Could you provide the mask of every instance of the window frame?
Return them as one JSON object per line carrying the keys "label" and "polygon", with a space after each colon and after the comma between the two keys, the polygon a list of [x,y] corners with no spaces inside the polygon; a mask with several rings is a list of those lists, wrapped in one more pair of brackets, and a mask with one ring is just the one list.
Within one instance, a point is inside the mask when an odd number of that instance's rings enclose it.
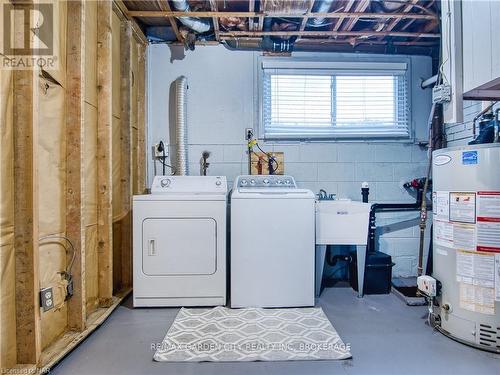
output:
{"label": "window frame", "polygon": [[[411,58],[402,56],[386,57],[382,58],[377,56],[349,58],[342,56],[341,58],[331,59],[320,56],[316,58],[310,57],[279,57],[257,56],[255,60],[257,79],[254,84],[256,112],[255,120],[259,138],[265,141],[314,141],[329,142],[384,141],[406,143],[414,142],[414,126],[412,116],[412,111]],[[354,132],[349,132],[333,134],[316,134],[312,132],[308,134],[270,134],[266,133],[264,117],[264,79],[265,69],[287,69],[292,74],[307,71],[313,71],[319,74],[331,74],[341,70],[344,74],[371,73],[378,71],[392,74],[397,70],[401,70],[402,65],[405,71],[404,78],[406,86],[407,135],[385,133],[362,134]],[[332,112],[335,105],[335,99],[332,95]]]}

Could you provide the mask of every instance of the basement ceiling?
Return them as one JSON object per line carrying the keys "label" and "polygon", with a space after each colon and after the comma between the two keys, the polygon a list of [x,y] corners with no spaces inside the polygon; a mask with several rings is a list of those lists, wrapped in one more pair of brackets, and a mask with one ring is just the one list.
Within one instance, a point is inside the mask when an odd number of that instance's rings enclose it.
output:
{"label": "basement ceiling", "polygon": [[231,49],[261,50],[271,54],[288,54],[292,51],[315,51],[395,53],[438,56],[440,37],[439,22],[440,6],[439,1],[427,0],[228,0],[208,0],[204,1],[192,0],[151,0],[149,1],[124,1],[127,8],[129,17],[135,18],[151,42],[183,43],[188,49],[194,49],[197,44],[222,44]]}

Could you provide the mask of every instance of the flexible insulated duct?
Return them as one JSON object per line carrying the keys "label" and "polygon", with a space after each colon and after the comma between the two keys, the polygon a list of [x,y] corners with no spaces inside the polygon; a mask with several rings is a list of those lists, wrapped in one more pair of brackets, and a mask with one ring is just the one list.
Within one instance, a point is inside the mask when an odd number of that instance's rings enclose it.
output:
{"label": "flexible insulated duct", "polygon": [[[209,20],[192,17],[178,17],[181,23],[190,29],[198,33],[203,33],[208,31],[212,28]],[[187,12],[191,11],[190,7],[187,0],[172,0],[172,4],[176,11]]]}
{"label": "flexible insulated duct", "polygon": [[180,77],[175,80],[175,125],[177,145],[176,162],[175,174],[183,176],[188,175],[188,167],[187,122],[187,78],[183,76]]}
{"label": "flexible insulated duct", "polygon": [[[336,0],[324,0],[320,1],[316,1],[316,2],[313,8],[313,12],[318,13],[327,13],[329,12],[332,5]],[[312,19],[312,23],[309,25],[315,27],[320,27],[324,24],[326,19],[323,17],[317,17]]]}

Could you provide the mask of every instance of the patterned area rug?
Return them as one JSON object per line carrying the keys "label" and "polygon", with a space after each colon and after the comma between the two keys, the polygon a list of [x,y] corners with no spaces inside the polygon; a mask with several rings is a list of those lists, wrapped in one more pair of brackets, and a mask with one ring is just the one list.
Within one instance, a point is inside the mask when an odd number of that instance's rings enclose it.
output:
{"label": "patterned area rug", "polygon": [[192,362],[247,361],[327,360],[333,360],[350,358],[349,346],[344,344],[321,308],[263,309],[259,308],[231,309],[223,307],[213,308],[182,308],[154,356],[154,361],[179,362],[188,361]]}

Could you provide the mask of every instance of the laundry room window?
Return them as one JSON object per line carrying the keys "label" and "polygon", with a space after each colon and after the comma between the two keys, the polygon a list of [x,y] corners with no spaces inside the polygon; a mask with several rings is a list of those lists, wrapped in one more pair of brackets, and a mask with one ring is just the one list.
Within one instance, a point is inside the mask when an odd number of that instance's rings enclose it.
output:
{"label": "laundry room window", "polygon": [[296,62],[292,61],[268,63],[264,61],[262,65],[261,94],[261,133],[268,139],[312,139],[316,138],[337,139],[394,138],[408,139],[410,135],[407,74],[407,63],[342,63]]}

